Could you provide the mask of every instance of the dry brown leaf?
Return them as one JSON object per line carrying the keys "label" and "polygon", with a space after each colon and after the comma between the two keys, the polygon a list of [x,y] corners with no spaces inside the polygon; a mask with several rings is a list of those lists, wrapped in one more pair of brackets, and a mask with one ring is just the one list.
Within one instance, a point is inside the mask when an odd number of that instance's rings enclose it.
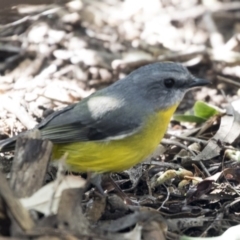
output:
{"label": "dry brown leaf", "polygon": [[220,143],[232,143],[239,137],[240,133],[240,99],[238,99],[230,104],[229,106],[229,110],[231,115],[226,115],[221,118],[221,122],[219,130],[217,132],[200,154],[193,158],[193,160],[197,161],[202,160],[206,160],[211,159],[219,155],[222,148],[221,149]]}

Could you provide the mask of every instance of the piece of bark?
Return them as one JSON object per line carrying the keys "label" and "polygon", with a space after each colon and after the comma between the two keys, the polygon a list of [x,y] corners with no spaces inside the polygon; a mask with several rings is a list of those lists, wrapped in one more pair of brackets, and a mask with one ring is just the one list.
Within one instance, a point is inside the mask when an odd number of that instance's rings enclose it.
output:
{"label": "piece of bark", "polygon": [[9,185],[5,177],[1,171],[0,174],[0,196],[1,196],[13,218],[21,228],[22,230],[26,231],[32,229],[34,225],[34,223],[30,216],[28,211],[22,206],[18,199],[15,198],[14,194]]}
{"label": "piece of bark", "polygon": [[50,141],[46,140],[38,139],[40,137],[40,133],[37,129],[33,131],[29,132],[23,137],[19,137],[16,143],[15,155],[12,167],[10,184],[16,196],[20,198],[29,197],[40,188],[42,187],[47,169],[50,158],[51,158],[52,144]]}
{"label": "piece of bark", "polygon": [[89,229],[89,223],[85,216],[84,216],[81,205],[81,201],[83,192],[83,189],[78,188],[68,189],[63,191],[61,199],[59,204],[57,217],[58,221],[58,228],[62,230],[68,230],[75,235],[80,236],[84,235],[88,235],[90,234]]}

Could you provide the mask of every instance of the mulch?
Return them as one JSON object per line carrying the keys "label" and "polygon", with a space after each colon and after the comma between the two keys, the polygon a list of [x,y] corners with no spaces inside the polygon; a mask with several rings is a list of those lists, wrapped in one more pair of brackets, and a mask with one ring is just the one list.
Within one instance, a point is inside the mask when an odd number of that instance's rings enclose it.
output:
{"label": "mulch", "polygon": [[210,80],[213,85],[187,93],[177,111],[183,113],[192,108],[196,100],[204,101],[226,111],[226,113],[211,118],[203,124],[185,123],[172,120],[164,140],[155,153],[144,162],[126,171],[103,177],[103,187],[107,195],[103,196],[91,185],[86,174],[67,172],[64,163],[65,155],[54,165],[50,164],[52,143],[41,139],[37,131],[31,132],[18,140],[15,153],[0,153],[0,235],[2,239],[153,239],[178,239],[181,235],[200,236],[218,236],[231,227],[239,223],[239,169],[240,101],[240,73],[239,69],[240,55],[240,26],[239,21],[240,5],[239,1],[201,1],[162,1],[154,0],[142,1],[126,0],[102,1],[90,0],[59,1],[58,3],[42,0],[34,5],[29,2],[18,2],[0,3],[0,140],[32,128],[52,112],[78,101],[122,78],[135,69],[146,64],[162,61],[172,61],[182,63],[196,76]]}

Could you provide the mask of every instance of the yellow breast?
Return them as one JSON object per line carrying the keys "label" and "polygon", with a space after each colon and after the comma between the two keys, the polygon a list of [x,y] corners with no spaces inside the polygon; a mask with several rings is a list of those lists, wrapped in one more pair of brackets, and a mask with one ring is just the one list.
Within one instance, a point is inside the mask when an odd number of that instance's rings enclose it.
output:
{"label": "yellow breast", "polygon": [[168,109],[157,113],[149,118],[146,123],[146,127],[142,129],[142,131],[133,135],[119,140],[103,141],[98,141],[80,142],[65,144],[58,144],[54,145],[53,155],[53,159],[59,159],[66,151],[68,154],[67,163],[71,170],[81,172],[93,171],[94,172],[115,172],[125,170],[142,161],[153,152],[163,137],[167,129],[171,117],[176,109],[177,105],[176,105]]}

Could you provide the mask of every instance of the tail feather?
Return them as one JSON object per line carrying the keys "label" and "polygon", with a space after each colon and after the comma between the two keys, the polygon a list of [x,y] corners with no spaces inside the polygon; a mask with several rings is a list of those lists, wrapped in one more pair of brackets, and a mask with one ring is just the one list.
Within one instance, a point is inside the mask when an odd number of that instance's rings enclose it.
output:
{"label": "tail feather", "polygon": [[14,137],[6,139],[0,141],[0,152],[6,152],[14,150],[15,148],[16,141],[19,136],[14,136]]}

